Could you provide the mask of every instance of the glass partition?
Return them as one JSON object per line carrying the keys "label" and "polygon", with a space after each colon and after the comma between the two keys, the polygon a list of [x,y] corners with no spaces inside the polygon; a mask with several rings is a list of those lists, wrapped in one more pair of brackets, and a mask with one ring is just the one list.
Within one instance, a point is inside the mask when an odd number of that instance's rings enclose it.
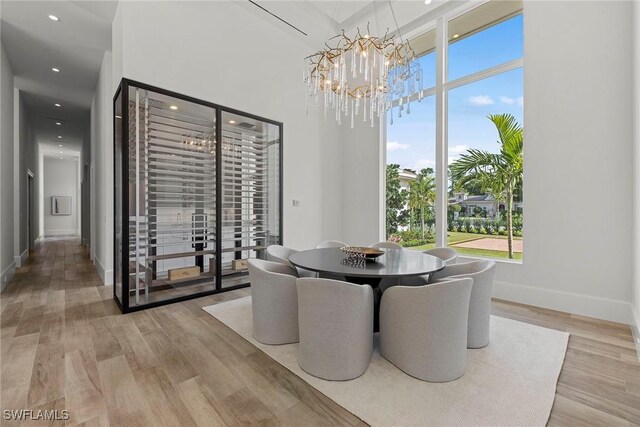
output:
{"label": "glass partition", "polygon": [[122,308],[123,295],[122,290],[122,264],[123,258],[122,245],[123,233],[122,214],[122,194],[123,170],[122,166],[123,160],[122,156],[123,152],[123,131],[122,104],[123,94],[119,89],[114,99],[114,119],[113,123],[114,139],[114,238],[114,249],[115,253],[114,260],[114,296]]}
{"label": "glass partition", "polygon": [[221,124],[222,132],[222,211],[221,248],[223,288],[248,283],[248,277],[245,260],[251,258],[265,258],[264,251],[268,245],[280,242],[280,127],[275,124],[237,113],[231,113],[223,111]]}
{"label": "glass partition", "polygon": [[248,284],[246,258],[264,258],[264,250],[268,244],[281,243],[280,148],[281,124],[236,112],[225,111],[223,107],[124,79],[115,102],[115,222],[116,287],[114,294],[124,312],[207,294]]}

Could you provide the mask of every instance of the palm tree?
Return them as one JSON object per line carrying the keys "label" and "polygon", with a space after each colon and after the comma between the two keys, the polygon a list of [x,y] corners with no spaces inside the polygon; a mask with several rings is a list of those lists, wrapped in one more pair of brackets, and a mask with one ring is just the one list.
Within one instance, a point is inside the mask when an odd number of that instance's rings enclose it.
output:
{"label": "palm tree", "polygon": [[498,200],[506,202],[508,246],[509,258],[513,258],[513,208],[514,192],[522,186],[523,166],[523,129],[512,114],[488,115],[497,129],[500,147],[500,152],[496,154],[476,149],[470,149],[451,165],[452,178],[457,184],[461,185],[475,180],[480,183],[484,191],[490,194]]}
{"label": "palm tree", "polygon": [[432,168],[425,168],[420,171],[415,181],[410,182],[409,187],[409,207],[411,211],[416,210],[419,212],[420,216],[421,229],[423,240],[425,237],[425,211],[433,205],[435,201],[436,188],[435,185],[435,179]]}

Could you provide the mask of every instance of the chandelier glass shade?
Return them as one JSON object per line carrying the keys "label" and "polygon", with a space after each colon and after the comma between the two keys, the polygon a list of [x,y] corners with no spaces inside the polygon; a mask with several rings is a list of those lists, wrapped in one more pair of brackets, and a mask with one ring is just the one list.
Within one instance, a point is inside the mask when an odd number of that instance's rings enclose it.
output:
{"label": "chandelier glass shade", "polygon": [[402,117],[402,112],[410,113],[410,95],[417,93],[420,101],[423,96],[423,79],[421,66],[408,42],[397,42],[387,33],[382,37],[373,36],[368,31],[363,36],[358,28],[356,35],[352,39],[343,32],[326,42],[326,48],[305,58],[303,79],[306,84],[306,107],[308,112],[310,98],[314,98],[316,111],[323,107],[325,119],[328,115],[332,109],[337,123],[341,124],[343,120],[349,120],[352,128],[357,117],[373,126],[375,122],[391,108],[391,124],[393,124],[393,101],[397,100],[398,116]]}

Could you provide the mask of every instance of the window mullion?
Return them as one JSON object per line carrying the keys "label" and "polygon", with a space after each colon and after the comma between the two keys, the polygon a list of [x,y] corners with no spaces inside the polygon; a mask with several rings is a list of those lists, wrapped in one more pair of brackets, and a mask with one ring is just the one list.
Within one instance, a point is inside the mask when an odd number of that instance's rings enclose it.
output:
{"label": "window mullion", "polygon": [[436,228],[436,246],[441,247],[446,246],[447,240],[447,203],[448,199],[447,190],[447,154],[448,150],[447,131],[447,94],[445,89],[446,81],[448,40],[447,36],[448,30],[448,22],[442,17],[437,19],[436,24],[436,132],[436,200],[435,206]]}

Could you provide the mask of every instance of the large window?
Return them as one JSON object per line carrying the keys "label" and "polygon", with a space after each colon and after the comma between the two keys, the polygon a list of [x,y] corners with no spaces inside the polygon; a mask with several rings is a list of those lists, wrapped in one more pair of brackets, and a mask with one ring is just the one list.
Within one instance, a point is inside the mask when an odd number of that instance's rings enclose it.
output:
{"label": "large window", "polygon": [[[412,107],[411,115],[398,118],[398,107],[393,109],[394,123],[387,119],[387,238],[412,249],[422,250],[437,246],[451,245],[462,255],[506,259],[521,259],[523,242],[522,142],[523,110],[523,36],[521,3],[493,0],[473,9],[441,19],[436,24],[436,28],[413,39],[424,56],[425,82],[430,81],[434,86],[426,90],[428,97]],[[442,73],[436,73],[436,55],[441,57]],[[445,35],[436,42],[435,32]],[[432,72],[433,79],[426,78]]]}

